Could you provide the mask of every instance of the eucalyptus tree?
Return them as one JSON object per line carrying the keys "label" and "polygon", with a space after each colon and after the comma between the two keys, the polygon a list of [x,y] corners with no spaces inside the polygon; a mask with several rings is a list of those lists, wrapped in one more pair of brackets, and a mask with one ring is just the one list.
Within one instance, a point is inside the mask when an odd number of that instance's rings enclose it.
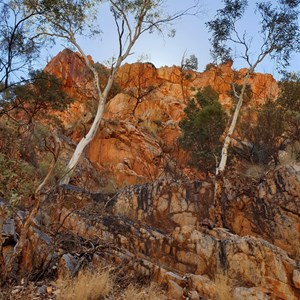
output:
{"label": "eucalyptus tree", "polygon": [[292,53],[300,51],[300,45],[299,12],[300,0],[258,1],[254,9],[254,13],[259,19],[260,30],[258,35],[253,36],[249,36],[247,29],[243,30],[241,24],[249,7],[249,1],[245,0],[223,0],[224,7],[218,10],[215,18],[207,23],[208,28],[212,35],[211,42],[212,47],[211,52],[215,61],[219,60],[224,61],[232,59],[233,51],[240,54],[240,56],[246,64],[248,68],[244,76],[237,103],[228,129],[226,134],[221,153],[221,159],[216,169],[215,192],[215,204],[216,220],[217,226],[222,226],[221,192],[222,194],[224,172],[226,168],[228,152],[239,115],[245,96],[248,81],[250,77],[254,72],[259,64],[268,57],[274,61],[279,68],[286,68],[289,64]]}
{"label": "eucalyptus tree", "polygon": [[185,55],[184,53],[181,63],[181,69],[184,70],[193,70],[197,71],[198,67],[198,58],[193,54],[190,55],[190,57],[185,57]]}
{"label": "eucalyptus tree", "polygon": [[[64,40],[74,46],[81,55],[87,67],[90,71],[93,77],[94,85],[97,91],[98,103],[96,115],[88,133],[81,139],[67,165],[60,183],[65,185],[69,182],[71,175],[79,160],[85,148],[95,136],[100,124],[109,92],[112,86],[115,75],[117,71],[124,61],[131,53],[133,47],[142,34],[147,32],[151,33],[155,31],[162,32],[167,29],[171,29],[170,34],[175,33],[169,26],[175,20],[183,16],[197,13],[198,6],[197,2],[192,6],[184,10],[171,15],[167,14],[163,11],[164,0],[130,0],[126,1],[122,0],[97,1],[87,0],[79,1],[73,0],[27,0],[26,3],[30,11],[46,11],[45,14],[37,16],[37,22],[41,25],[37,33],[38,36],[46,35],[55,39],[59,38]],[[83,48],[78,41],[78,36],[88,31],[92,34],[97,34],[101,30],[95,30],[94,26],[98,17],[98,12],[105,4],[109,4],[111,14],[114,20],[116,32],[116,38],[118,42],[118,52],[116,56],[112,61],[110,73],[106,86],[102,89],[99,84],[99,76],[97,71],[87,56]]]}
{"label": "eucalyptus tree", "polygon": [[33,23],[33,19],[42,11],[32,10],[27,10],[22,0],[13,0],[9,1],[5,0],[0,0],[0,93],[3,93],[12,86],[19,83],[27,78],[28,71],[30,68],[32,61],[38,57],[39,51],[42,44],[42,40],[34,38],[33,29],[37,26]]}

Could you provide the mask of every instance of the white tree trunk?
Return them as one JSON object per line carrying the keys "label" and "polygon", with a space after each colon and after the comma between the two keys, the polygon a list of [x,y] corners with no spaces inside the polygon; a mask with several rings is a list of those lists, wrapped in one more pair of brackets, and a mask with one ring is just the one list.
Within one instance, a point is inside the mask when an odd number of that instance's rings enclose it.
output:
{"label": "white tree trunk", "polygon": [[[56,20],[56,13],[45,14],[45,22],[50,24],[50,32],[47,31],[47,25],[45,31],[38,32],[38,35],[44,35],[61,38],[66,40],[75,46],[82,56],[86,65],[92,73],[94,78],[94,84],[96,88],[98,96],[98,107],[96,115],[92,125],[87,135],[83,137],[77,146],[63,174],[59,184],[68,184],[73,173],[86,146],[91,142],[97,131],[102,118],[107,98],[113,82],[116,71],[119,69],[123,61],[130,55],[130,51],[141,34],[148,31],[156,30],[161,31],[161,25],[168,24],[181,17],[191,14],[198,15],[198,3],[184,10],[169,16],[165,16],[160,12],[161,1],[154,1],[144,0],[131,6],[125,1],[119,1],[109,0],[118,35],[119,53],[116,62],[112,67],[110,76],[104,90],[102,92],[99,82],[98,74],[86,55],[75,39],[75,33],[83,30],[84,22],[79,26],[72,18],[67,21],[64,18],[60,24],[60,20]],[[82,13],[82,17],[87,18],[89,14]],[[40,8],[37,2],[37,6],[33,5],[34,8]]]}
{"label": "white tree trunk", "polygon": [[91,141],[95,135],[99,127],[103,115],[105,104],[105,98],[104,100],[102,96],[100,101],[99,101],[97,113],[95,117],[92,125],[89,131],[85,137],[83,137],[77,145],[75,150],[66,168],[65,169],[64,175],[60,181],[60,184],[68,184],[73,171],[77,165],[82,154],[85,148]]}
{"label": "white tree trunk", "polygon": [[223,216],[222,201],[221,202],[222,195],[224,178],[223,177],[227,162],[228,154],[228,150],[230,146],[232,139],[232,135],[234,131],[243,102],[244,96],[245,91],[249,77],[253,72],[254,68],[252,67],[247,73],[243,81],[241,93],[240,93],[238,102],[235,109],[233,117],[226,135],[224,143],[222,148],[221,157],[220,163],[216,169],[216,173],[214,191],[214,206],[215,222],[217,227],[223,227],[223,223],[222,216]]}
{"label": "white tree trunk", "polygon": [[63,176],[60,181],[60,184],[68,184],[70,180],[72,174],[79,161],[80,158],[85,148],[91,141],[95,135],[99,127],[103,114],[107,97],[108,92],[110,89],[112,84],[114,72],[110,77],[107,84],[106,88],[102,95],[101,89],[99,83],[99,79],[97,71],[93,67],[88,59],[82,51],[81,51],[86,63],[87,67],[92,71],[94,78],[94,84],[97,90],[98,100],[98,105],[97,112],[91,127],[86,135],[80,141],[77,145],[75,150],[69,162],[65,169]]}
{"label": "white tree trunk", "polygon": [[217,227],[223,227],[223,222],[222,218],[223,214],[222,203],[221,201],[223,188],[224,178],[224,172],[227,164],[228,152],[232,139],[232,137],[240,112],[244,98],[244,94],[246,89],[249,77],[253,74],[258,64],[263,61],[268,54],[272,52],[272,47],[267,50],[259,55],[255,63],[252,66],[249,62],[250,68],[246,74],[243,81],[241,93],[240,93],[238,102],[236,106],[232,120],[226,135],[221,154],[221,159],[219,164],[216,170],[215,184],[214,191],[214,203],[215,219]]}
{"label": "white tree trunk", "polygon": [[86,135],[80,141],[77,145],[75,150],[63,173],[63,175],[60,181],[60,185],[68,184],[73,172],[76,167],[83,152],[86,146],[91,142],[95,135],[99,127],[103,114],[105,108],[105,104],[114,79],[115,73],[119,68],[122,62],[129,54],[131,49],[135,42],[137,37],[129,43],[129,44],[124,54],[122,55],[120,54],[114,67],[113,67],[104,91],[102,92],[99,81],[99,76],[97,70],[95,69],[86,55],[74,38],[70,40],[79,51],[84,59],[86,65],[91,71],[93,75],[94,79],[94,86],[96,87],[98,99],[98,105],[97,112],[91,127]]}
{"label": "white tree trunk", "polygon": [[216,176],[217,176],[224,171],[226,166],[228,155],[228,150],[232,140],[232,135],[236,126],[241,107],[242,107],[244,96],[245,91],[249,77],[252,72],[251,68],[246,75],[243,82],[242,87],[241,93],[240,93],[238,102],[236,106],[232,120],[229,128],[226,135],[221,154],[221,159],[219,165],[216,169]]}

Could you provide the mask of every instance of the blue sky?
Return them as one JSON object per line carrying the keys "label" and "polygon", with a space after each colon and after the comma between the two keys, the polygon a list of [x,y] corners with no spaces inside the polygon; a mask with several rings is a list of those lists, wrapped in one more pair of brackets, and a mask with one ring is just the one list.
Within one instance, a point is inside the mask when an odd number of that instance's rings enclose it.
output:
{"label": "blue sky", "polygon": [[[211,62],[209,38],[210,36],[204,22],[211,20],[216,13],[217,9],[222,7],[222,0],[201,0],[201,12],[199,16],[188,16],[183,18],[175,23],[176,34],[174,38],[169,38],[166,33],[164,36],[155,34],[146,34],[138,40],[133,50],[134,53],[127,60],[127,62],[136,62],[142,55],[147,57],[147,61],[152,62],[156,67],[165,66],[180,65],[181,60],[184,53],[188,56],[193,53],[198,57],[199,65],[199,71],[203,71],[206,65]],[[79,42],[83,47],[86,53],[91,55],[95,61],[104,62],[117,53],[118,48],[114,22],[110,15],[109,10],[104,6],[103,10],[100,14],[100,26],[103,32],[100,39],[95,39],[79,38]],[[245,21],[239,25],[243,28],[253,37],[253,52],[255,55],[255,47],[259,46],[258,23],[258,19],[253,13],[253,8],[246,16]],[[166,12],[176,12],[192,5],[194,0],[166,0]],[[267,60],[258,67],[257,71],[265,73],[270,73],[277,76],[275,63]],[[292,60],[290,70],[296,71],[300,71],[300,54],[298,53]],[[47,53],[51,58],[64,47],[58,43],[59,44]],[[246,66],[242,60],[235,59],[235,68],[241,68]],[[249,0],[250,5],[254,5],[256,1]]]}

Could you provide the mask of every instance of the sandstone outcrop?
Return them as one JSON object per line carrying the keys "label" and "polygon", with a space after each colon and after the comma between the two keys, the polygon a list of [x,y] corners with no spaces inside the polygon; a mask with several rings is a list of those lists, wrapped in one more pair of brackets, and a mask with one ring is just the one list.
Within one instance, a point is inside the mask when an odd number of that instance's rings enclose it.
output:
{"label": "sandstone outcrop", "polygon": [[[220,93],[220,101],[228,109],[232,106],[231,99],[228,95],[232,78],[246,71],[233,72],[231,62],[218,67],[211,65],[202,73],[181,70],[178,66],[157,69],[150,63],[125,64],[118,72],[116,78],[121,90],[106,105],[106,110],[99,130],[82,158],[71,183],[78,186],[68,185],[44,193],[40,210],[31,225],[26,243],[14,274],[22,277],[30,273],[34,279],[45,276],[57,279],[75,275],[84,266],[95,268],[104,262],[123,267],[126,275],[136,274],[163,284],[168,290],[168,299],[230,299],[295,300],[300,298],[300,169],[298,163],[288,164],[264,173],[258,178],[250,178],[234,170],[228,170],[222,198],[224,228],[216,228],[213,206],[214,185],[210,177],[199,173],[187,165],[188,158],[185,152],[176,146],[176,140],[180,134],[178,123],[184,116],[184,111],[188,98],[193,96],[199,88],[210,85]],[[66,127],[60,138],[64,146],[60,159],[66,163],[77,142],[85,133],[91,123],[96,96],[89,75],[79,55],[65,50],[49,63],[46,70],[60,77],[67,92],[78,99],[67,112],[59,115]],[[27,213],[19,210],[15,217],[6,213],[6,202],[0,200],[1,262],[5,263],[16,245]],[[256,74],[250,78],[255,104],[262,103],[265,99],[278,93],[277,83],[270,75]],[[52,285],[43,285],[39,288],[44,295],[52,289]]]}
{"label": "sandstone outcrop", "polygon": [[270,172],[261,179],[259,183],[247,179],[248,185],[231,177],[228,183],[226,195],[228,200],[224,202],[224,214],[225,226],[240,235],[249,235],[262,238],[283,249],[292,257],[300,260],[300,172],[299,165],[295,164],[291,164],[286,167],[282,167]]}
{"label": "sandstone outcrop", "polygon": [[95,90],[90,72],[89,72],[79,54],[75,53],[68,49],[66,49],[51,60],[46,67],[45,71],[56,76],[62,80],[63,89],[72,97],[76,100],[64,114],[59,114],[67,130],[68,129],[82,125],[90,117],[89,112],[86,108],[89,102],[96,98]]}
{"label": "sandstone outcrop", "polygon": [[[300,173],[299,166],[294,164],[286,167],[281,167],[267,174],[258,185],[255,181],[252,186],[248,177],[246,184],[236,174],[228,180],[224,199],[223,218],[225,227],[241,236],[249,235],[264,239],[286,251],[290,256],[299,260],[300,238]],[[173,230],[175,226],[194,226],[198,228],[203,225],[211,226],[212,216],[211,210],[213,195],[213,183],[202,181],[186,182],[162,180],[151,184],[137,185],[120,192],[113,211],[118,214],[123,214],[137,220],[161,227],[164,226],[165,231]],[[157,223],[163,220],[163,224]]]}
{"label": "sandstone outcrop", "polygon": [[[199,178],[197,171],[187,167],[188,158],[186,154],[176,146],[177,139],[180,134],[178,123],[184,116],[184,109],[188,99],[204,86],[211,85],[220,95],[220,101],[229,110],[232,106],[232,101],[229,95],[233,78],[241,78],[245,70],[233,71],[231,61],[219,66],[210,65],[205,72],[184,71],[177,66],[157,68],[150,63],[124,64],[116,74],[116,82],[120,87],[120,92],[107,103],[101,128],[89,146],[86,153],[98,171],[105,172],[108,179],[115,187],[121,187],[129,183],[133,184],[151,181],[164,169],[165,161],[169,159],[179,161],[184,174],[191,178]],[[90,75],[79,55],[68,50],[64,50],[60,53],[47,65],[46,70],[62,79],[66,91],[77,99],[67,112],[61,115],[67,133],[76,143],[85,134],[91,123],[93,115],[93,110],[96,106],[96,95],[90,79]],[[253,103],[257,105],[266,99],[277,95],[278,91],[277,83],[270,74],[253,74],[249,81],[254,95]],[[237,79],[237,84],[241,83],[241,79]]]}
{"label": "sandstone outcrop", "polygon": [[[227,184],[224,220],[229,229],[223,228],[213,228],[214,216],[211,210],[213,185],[205,181],[182,181],[164,178],[148,184],[135,185],[124,188],[116,194],[95,194],[70,186],[61,187],[56,194],[49,195],[32,227],[26,248],[30,249],[31,257],[24,256],[20,268],[26,270],[44,268],[50,256],[58,267],[59,276],[64,276],[65,272],[76,273],[81,266],[87,263],[96,265],[98,255],[126,268],[128,274],[136,272],[168,286],[170,299],[197,298],[202,297],[208,299],[298,299],[300,295],[300,270],[298,250],[299,246],[299,215],[289,211],[298,211],[298,201],[299,169],[294,165],[279,169],[265,176],[260,185],[253,186],[247,191],[241,190],[241,186],[233,187]],[[266,214],[256,211],[255,215],[250,203],[241,205],[241,199],[245,200],[252,193],[258,197],[263,190],[265,194],[263,199],[253,198],[253,208],[263,201]],[[255,230],[255,225],[246,230],[246,223],[260,224],[260,231]],[[239,226],[232,221],[243,219],[248,219]],[[43,247],[44,243],[52,250],[52,254]],[[280,197],[280,189],[285,189],[284,197]],[[56,244],[55,249],[48,246]],[[281,218],[281,222],[274,222]]]}

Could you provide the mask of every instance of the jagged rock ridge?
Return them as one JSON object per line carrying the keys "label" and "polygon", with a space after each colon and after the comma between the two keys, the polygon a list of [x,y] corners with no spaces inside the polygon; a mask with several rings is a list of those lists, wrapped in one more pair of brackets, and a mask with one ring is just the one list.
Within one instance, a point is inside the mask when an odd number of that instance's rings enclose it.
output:
{"label": "jagged rock ridge", "polygon": [[[244,73],[243,69],[238,72],[233,71],[231,61],[219,67],[209,66],[207,71],[200,73],[189,71],[182,71],[178,66],[157,68],[149,63],[124,64],[116,75],[116,80],[122,91],[107,103],[101,128],[88,148],[87,155],[99,172],[106,172],[115,186],[121,187],[129,184],[144,183],[155,178],[164,171],[168,160],[175,160],[184,174],[191,178],[199,178],[200,174],[195,170],[187,166],[187,157],[185,152],[176,146],[176,140],[180,134],[178,123],[184,116],[184,109],[189,97],[192,97],[200,88],[210,85],[220,94],[220,101],[228,110],[232,105],[232,101],[228,93],[231,89],[231,83],[233,78]],[[62,114],[62,119],[72,138],[77,141],[84,135],[92,119],[91,106],[95,105],[95,91],[91,84],[90,75],[79,55],[67,50],[60,53],[47,65],[46,70],[61,78],[67,92],[78,99],[66,113]],[[277,95],[278,91],[277,83],[271,75],[256,73],[249,80],[254,96],[252,103],[256,105]],[[136,106],[138,96],[142,96],[140,103]]]}

